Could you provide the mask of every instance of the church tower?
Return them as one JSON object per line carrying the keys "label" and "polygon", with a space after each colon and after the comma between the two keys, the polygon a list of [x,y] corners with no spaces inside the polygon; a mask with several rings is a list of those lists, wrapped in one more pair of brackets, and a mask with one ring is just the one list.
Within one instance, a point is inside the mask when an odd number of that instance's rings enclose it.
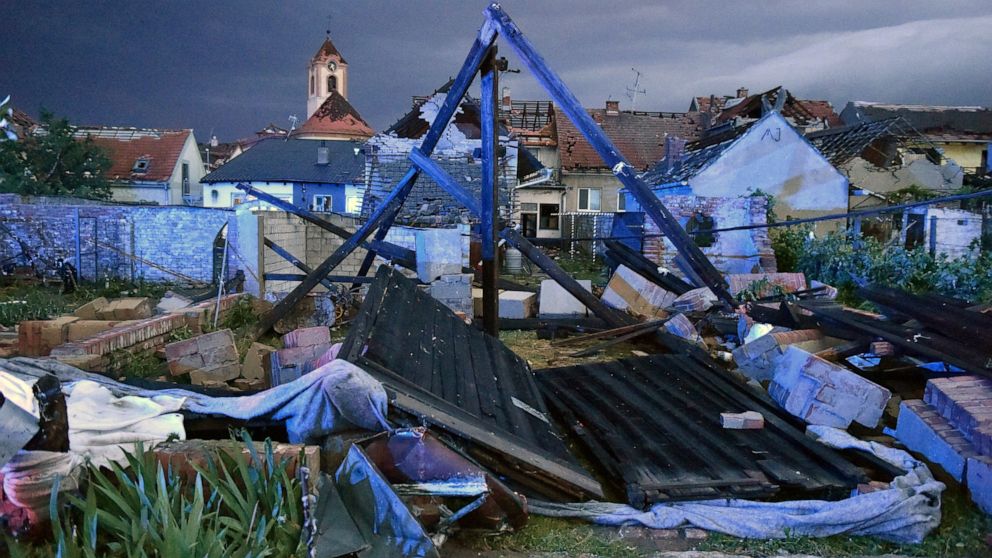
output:
{"label": "church tower", "polygon": [[348,65],[331,41],[328,34],[320,48],[310,61],[308,69],[308,90],[307,117],[310,118],[331,94],[335,91],[347,100],[348,72]]}

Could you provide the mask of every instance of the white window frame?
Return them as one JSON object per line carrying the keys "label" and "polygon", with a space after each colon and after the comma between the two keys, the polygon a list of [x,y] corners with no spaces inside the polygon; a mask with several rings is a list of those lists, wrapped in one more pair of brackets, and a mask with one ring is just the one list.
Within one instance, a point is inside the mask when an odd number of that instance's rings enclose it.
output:
{"label": "white window frame", "polygon": [[362,209],[362,196],[346,196],[346,213],[353,214],[360,214]]}
{"label": "white window frame", "polygon": [[[594,188],[590,187],[588,188],[578,188],[577,197],[577,210],[583,212],[598,212],[602,211],[602,188]],[[591,208],[591,195],[593,191],[598,193],[597,208]],[[582,192],[584,191],[589,192],[586,194],[587,208],[582,208]]]}
{"label": "white window frame", "polygon": [[626,212],[626,197],[623,191],[619,191],[617,199],[617,212]]}
{"label": "white window frame", "polygon": [[[321,194],[319,195],[313,195],[310,202],[310,210],[316,212],[329,212],[333,211],[333,195],[327,194]],[[322,202],[326,201],[326,204],[318,204],[318,199]],[[326,206],[326,210],[322,208]]]}

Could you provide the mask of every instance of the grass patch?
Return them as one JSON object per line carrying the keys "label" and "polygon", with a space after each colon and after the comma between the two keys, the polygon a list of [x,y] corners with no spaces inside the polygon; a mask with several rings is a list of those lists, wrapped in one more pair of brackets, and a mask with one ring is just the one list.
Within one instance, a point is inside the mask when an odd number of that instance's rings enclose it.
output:
{"label": "grass patch", "polygon": [[117,280],[113,280],[104,283],[82,284],[72,294],[62,294],[60,284],[22,284],[10,286],[0,289],[0,325],[10,327],[26,320],[41,320],[53,318],[63,314],[70,313],[80,306],[98,297],[112,298],[129,297],[148,297],[158,301],[171,286],[167,284],[149,283],[133,283]]}
{"label": "grass patch", "polygon": [[511,533],[481,537],[475,536],[467,536],[463,532],[455,537],[459,544],[475,551],[559,552],[570,556],[581,555],[592,555],[613,558],[632,558],[644,555],[637,548],[625,542],[607,537],[587,523],[575,520],[531,515],[528,524],[524,529]]}

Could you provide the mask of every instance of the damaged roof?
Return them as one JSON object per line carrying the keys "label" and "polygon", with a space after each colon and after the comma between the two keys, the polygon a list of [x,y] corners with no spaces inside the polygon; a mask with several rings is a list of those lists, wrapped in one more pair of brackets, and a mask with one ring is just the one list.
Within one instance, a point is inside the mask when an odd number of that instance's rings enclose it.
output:
{"label": "damaged roof", "polygon": [[[363,144],[355,141],[325,141],[321,140],[272,138],[260,141],[253,147],[201,179],[202,183],[229,182],[293,182],[346,184],[363,182],[365,169],[365,150]],[[329,164],[317,164],[317,151],[320,146],[329,149]]]}
{"label": "damaged roof", "polygon": [[167,129],[149,129],[114,127],[77,127],[73,135],[78,139],[89,137],[97,145],[105,150],[111,161],[111,166],[105,174],[110,180],[130,180],[146,182],[165,182],[170,180],[187,140],[192,136],[194,130],[188,129],[171,130]]}
{"label": "damaged roof", "polygon": [[669,183],[686,181],[700,171],[719,156],[742,136],[757,122],[757,120],[740,126],[728,128],[724,131],[687,144],[682,156],[672,169],[667,169],[667,157],[662,159],[640,177],[651,186]]}
{"label": "damaged roof", "polygon": [[776,103],[780,94],[785,93],[786,97],[780,112],[785,117],[792,120],[796,126],[802,127],[818,123],[825,123],[827,127],[843,126],[841,118],[834,110],[830,102],[823,100],[808,100],[798,99],[787,90],[780,86],[764,92],[748,96],[728,107],[729,102],[724,103],[716,119],[717,123],[727,122],[736,118],[759,118],[763,115],[762,96],[772,105]]}
{"label": "damaged roof", "polygon": [[932,140],[947,141],[985,141],[992,140],[992,108],[977,106],[938,106],[889,104],[859,101],[848,102],[841,114],[844,123],[850,125],[901,117],[913,128]]}
{"label": "damaged roof", "polygon": [[[702,131],[702,113],[647,112],[635,111],[615,111],[604,109],[586,109],[590,115],[633,167],[639,171],[645,170],[664,156],[666,136],[671,135],[690,141],[698,139]],[[557,123],[557,141],[561,159],[561,167],[564,171],[586,169],[606,169],[605,165],[599,155],[567,118],[561,118]]]}
{"label": "damaged roof", "polygon": [[335,57],[342,64],[348,64],[332,42],[329,36],[327,36],[321,46],[312,58],[313,61],[323,61]]}
{"label": "damaged roof", "polygon": [[371,137],[375,132],[352,105],[336,90],[332,90],[330,94],[307,121],[299,128],[293,132],[292,136],[303,136],[326,135],[343,136],[364,139]]}

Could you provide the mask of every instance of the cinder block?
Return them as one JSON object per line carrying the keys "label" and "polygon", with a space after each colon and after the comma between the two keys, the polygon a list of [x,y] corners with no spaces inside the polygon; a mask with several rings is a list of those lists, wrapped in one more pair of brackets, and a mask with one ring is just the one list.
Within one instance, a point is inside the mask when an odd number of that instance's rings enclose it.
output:
{"label": "cinder block", "polygon": [[667,317],[668,313],[664,309],[670,307],[678,296],[649,281],[629,268],[621,265],[612,276],[602,296],[601,300],[609,306],[620,310],[627,311],[639,316],[650,319]]}
{"label": "cinder block", "polygon": [[[587,316],[587,310],[584,305],[556,282],[549,279],[542,281],[539,294],[539,316],[543,318],[567,317]],[[592,289],[591,280],[578,280],[579,285],[590,293]]]}
{"label": "cinder block", "polygon": [[316,345],[321,345],[330,343],[330,331],[328,327],[324,326],[314,326],[316,327],[300,328],[292,331],[286,334],[282,337],[284,348],[302,347]]}
{"label": "cinder block", "polygon": [[97,334],[115,327],[120,322],[116,321],[82,320],[69,323],[66,329],[66,339],[71,342],[86,339],[92,337]]}
{"label": "cinder block", "polygon": [[704,311],[713,306],[717,299],[714,293],[707,287],[703,287],[691,290],[679,296],[671,303],[672,307],[681,312],[695,312]]}
{"label": "cinder block", "polygon": [[461,232],[457,229],[426,229],[417,231],[416,242],[417,276],[423,283],[430,283],[442,275],[455,274],[460,274],[462,267],[462,251]]}
{"label": "cinder block", "polygon": [[267,381],[269,374],[271,364],[270,355],[275,349],[270,346],[256,342],[251,345],[247,352],[243,363],[241,376],[246,379]]}
{"label": "cinder block", "polygon": [[776,363],[774,376],[769,388],[769,394],[787,411],[811,424],[817,424],[846,429],[853,420],[871,428],[876,426],[891,395],[888,390],[844,368],[816,356],[798,347],[789,346]]}
{"label": "cinder block", "polygon": [[537,294],[524,291],[504,291],[499,294],[499,317],[510,319],[523,319],[532,317],[536,314]]}

